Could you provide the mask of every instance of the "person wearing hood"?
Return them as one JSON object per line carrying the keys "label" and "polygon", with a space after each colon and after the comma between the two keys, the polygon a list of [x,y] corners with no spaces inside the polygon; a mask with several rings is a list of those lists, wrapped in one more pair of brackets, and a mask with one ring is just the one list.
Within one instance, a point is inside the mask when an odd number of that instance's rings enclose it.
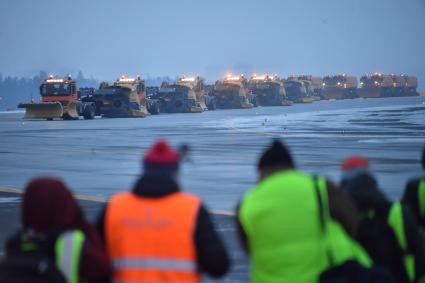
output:
{"label": "person wearing hood", "polygon": [[21,216],[23,229],[9,239],[6,244],[6,258],[25,254],[24,257],[30,257],[36,253],[45,253],[57,266],[64,276],[66,281],[74,283],[81,281],[86,282],[98,282],[109,278],[111,270],[109,261],[102,245],[101,240],[94,227],[87,222],[80,207],[68,188],[60,179],[44,177],[34,179],[28,183],[24,192],[21,210]]}
{"label": "person wearing hood", "polygon": [[200,282],[200,273],[205,273],[213,277],[221,277],[228,271],[230,263],[226,250],[219,236],[215,230],[209,213],[199,197],[181,191],[177,182],[180,157],[164,140],[158,140],[146,154],[143,160],[143,175],[138,179],[131,192],[121,192],[112,197],[99,218],[97,227],[103,237],[109,256],[113,263],[113,279],[117,282]]}
{"label": "person wearing hood", "polygon": [[341,167],[343,173],[340,186],[342,190],[352,198],[361,214],[361,219],[356,238],[367,251],[375,263],[379,265],[388,267],[391,271],[395,282],[423,282],[425,269],[425,262],[423,245],[420,240],[418,226],[408,208],[398,202],[390,202],[379,188],[375,178],[369,169],[369,160],[362,156],[352,156],[344,161]]}
{"label": "person wearing hood", "polygon": [[[409,181],[406,185],[402,199],[402,201],[405,205],[409,206],[418,223],[421,227],[424,238],[425,236],[425,174],[424,176]],[[423,147],[421,160],[422,168],[425,172],[425,146]]]}
{"label": "person wearing hood", "polygon": [[[371,265],[369,259],[360,247],[352,239],[357,229],[357,213],[354,205],[346,196],[324,177],[312,176],[296,168],[292,157],[286,146],[278,139],[265,149],[258,162],[259,183],[255,187],[247,192],[236,209],[238,233],[241,243],[250,256],[251,262],[250,280],[254,283],[283,282],[334,282],[335,277],[342,278],[352,277],[349,282],[369,282],[358,278],[363,276],[365,269],[362,264]],[[360,254],[365,261],[360,264],[357,260]]]}

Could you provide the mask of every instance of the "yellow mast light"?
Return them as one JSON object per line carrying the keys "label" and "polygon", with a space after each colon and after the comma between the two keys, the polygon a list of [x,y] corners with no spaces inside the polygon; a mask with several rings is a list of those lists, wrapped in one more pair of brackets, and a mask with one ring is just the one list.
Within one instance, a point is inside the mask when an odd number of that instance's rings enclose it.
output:
{"label": "yellow mast light", "polygon": [[[123,74],[117,81],[117,83],[133,83],[137,80],[134,78],[126,78]],[[140,76],[139,77],[140,79]]]}
{"label": "yellow mast light", "polygon": [[182,81],[180,82],[195,82],[196,80],[196,78],[194,77],[186,77],[184,76],[178,80]]}
{"label": "yellow mast light", "polygon": [[[47,79],[44,80],[45,83],[64,83],[65,81],[64,79],[57,77],[53,76],[55,75],[50,74]],[[71,79],[70,75],[69,74],[68,77],[70,81]]]}
{"label": "yellow mast light", "polygon": [[58,79],[52,78],[54,79],[46,79],[45,82],[50,83],[62,83],[65,81],[62,79]]}
{"label": "yellow mast light", "polygon": [[224,80],[227,81],[239,81],[243,80],[244,77],[243,74],[239,76],[233,76],[230,74],[226,75],[226,76]]}
{"label": "yellow mast light", "polygon": [[266,74],[259,76],[255,74],[250,78],[253,80],[263,80],[263,81],[268,79],[269,78],[267,74]]}

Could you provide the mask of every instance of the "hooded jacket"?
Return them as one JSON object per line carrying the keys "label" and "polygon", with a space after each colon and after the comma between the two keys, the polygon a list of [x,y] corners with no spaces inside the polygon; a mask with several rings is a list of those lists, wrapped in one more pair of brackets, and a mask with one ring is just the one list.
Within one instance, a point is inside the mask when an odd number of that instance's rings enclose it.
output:
{"label": "hooded jacket", "polygon": [[[30,229],[36,232],[51,235],[59,235],[62,231],[79,229],[85,234],[85,240],[83,244],[79,267],[79,274],[81,278],[89,282],[95,282],[107,278],[110,274],[111,270],[109,261],[103,248],[101,240],[94,227],[87,222],[83,214],[81,209],[69,190],[62,181],[51,178],[38,178],[29,183],[23,196],[22,211],[21,216],[24,229]],[[19,238],[15,236],[8,240],[6,247],[6,253],[10,254],[16,251],[19,242]]]}
{"label": "hooded jacket", "polygon": [[[394,232],[388,223],[388,217],[392,204],[382,193],[378,188],[375,178],[368,173],[362,173],[343,183],[342,188],[354,201],[357,207],[362,215],[356,238],[363,246],[372,258],[375,264],[387,266],[391,269],[396,282],[407,282],[403,261],[403,253],[399,245]],[[418,227],[414,218],[409,209],[402,207],[404,230],[408,248],[415,257],[417,274],[424,274],[425,270],[424,247],[420,240]]]}

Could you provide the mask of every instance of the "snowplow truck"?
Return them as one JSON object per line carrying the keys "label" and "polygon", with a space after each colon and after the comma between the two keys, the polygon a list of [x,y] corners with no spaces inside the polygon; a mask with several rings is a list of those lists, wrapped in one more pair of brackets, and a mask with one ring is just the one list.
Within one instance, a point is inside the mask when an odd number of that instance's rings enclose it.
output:
{"label": "snowplow truck", "polygon": [[343,99],[358,98],[357,87],[357,78],[353,76],[348,76],[344,74],[336,75],[325,76],[323,79],[323,86],[322,97],[325,99]]}
{"label": "snowplow truck", "polygon": [[230,75],[221,80],[215,81],[214,87],[212,91],[212,96],[214,96],[217,108],[224,109],[234,109],[253,108],[255,101],[255,96],[249,93],[247,86],[247,82],[246,78],[242,75],[238,76],[230,76]]}
{"label": "snowplow truck", "polygon": [[395,97],[410,96],[418,96],[417,89],[418,82],[416,77],[404,75],[395,75],[391,74],[392,82],[392,87],[391,96]]}
{"label": "snowplow truck", "polygon": [[294,78],[298,80],[302,81],[305,83],[307,95],[315,100],[320,100],[322,96],[323,82],[322,78],[318,77],[315,77],[311,75],[290,75],[289,78]]}
{"label": "snowplow truck", "polygon": [[393,82],[391,76],[382,73],[376,72],[375,73],[367,74],[363,75],[360,79],[360,86],[358,90],[358,96],[360,97],[367,98],[388,97],[392,96],[392,86]]}
{"label": "snowplow truck", "polygon": [[101,112],[102,116],[109,117],[144,117],[150,114],[156,115],[160,113],[158,102],[155,100],[147,98],[146,91],[145,82],[138,76],[134,78],[122,76],[115,81],[113,86],[109,86],[106,84],[100,87],[96,93],[97,99],[101,98],[102,103]]}
{"label": "snowplow truck", "polygon": [[85,102],[81,101],[80,96],[77,91],[76,83],[70,75],[63,79],[51,75],[41,83],[40,89],[41,101],[39,102],[32,101],[18,104],[18,108],[23,108],[26,110],[24,118],[29,119],[45,119],[49,120],[58,119],[72,120],[77,119],[81,116],[85,119],[93,119],[95,116],[96,108],[94,102]]}
{"label": "snowplow truck", "polygon": [[170,113],[199,113],[208,110],[215,110],[215,98],[207,95],[204,89],[204,81],[200,76],[192,77],[183,76],[177,80],[174,84],[169,85],[168,82],[163,82],[161,88],[151,97],[158,101],[161,112]]}
{"label": "snowplow truck", "polygon": [[82,98],[83,101],[91,101],[95,103],[97,112],[96,111],[96,115],[108,118],[116,118],[139,117],[144,117],[147,115],[142,111],[140,109],[140,103],[137,98],[134,98],[134,95],[129,88],[118,86],[110,86],[106,83],[102,83],[99,89],[95,90],[90,94]]}
{"label": "snowplow truck", "polygon": [[292,102],[297,103],[310,103],[314,101],[314,99],[313,98],[309,96],[306,86],[305,81],[297,79],[298,78],[289,77],[285,82],[285,89],[288,97]]}
{"label": "snowplow truck", "polygon": [[255,96],[257,106],[288,106],[292,105],[292,101],[290,101],[286,95],[284,81],[280,80],[276,75],[270,76],[266,74],[261,76],[254,74],[250,79],[248,83],[248,88],[251,93]]}
{"label": "snowplow truck", "polygon": [[405,79],[404,96],[419,96],[419,94],[417,90],[418,82],[417,78],[413,76],[404,75],[403,73],[402,77]]}

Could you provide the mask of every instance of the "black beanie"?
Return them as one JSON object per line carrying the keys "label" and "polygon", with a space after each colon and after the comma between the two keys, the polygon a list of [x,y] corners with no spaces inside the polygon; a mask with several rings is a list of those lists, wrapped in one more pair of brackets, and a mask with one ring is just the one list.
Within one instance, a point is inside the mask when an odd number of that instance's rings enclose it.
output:
{"label": "black beanie", "polygon": [[260,159],[258,163],[258,169],[261,169],[273,167],[284,166],[293,168],[294,164],[293,160],[289,151],[283,143],[278,140],[274,140],[270,146],[265,150]]}

